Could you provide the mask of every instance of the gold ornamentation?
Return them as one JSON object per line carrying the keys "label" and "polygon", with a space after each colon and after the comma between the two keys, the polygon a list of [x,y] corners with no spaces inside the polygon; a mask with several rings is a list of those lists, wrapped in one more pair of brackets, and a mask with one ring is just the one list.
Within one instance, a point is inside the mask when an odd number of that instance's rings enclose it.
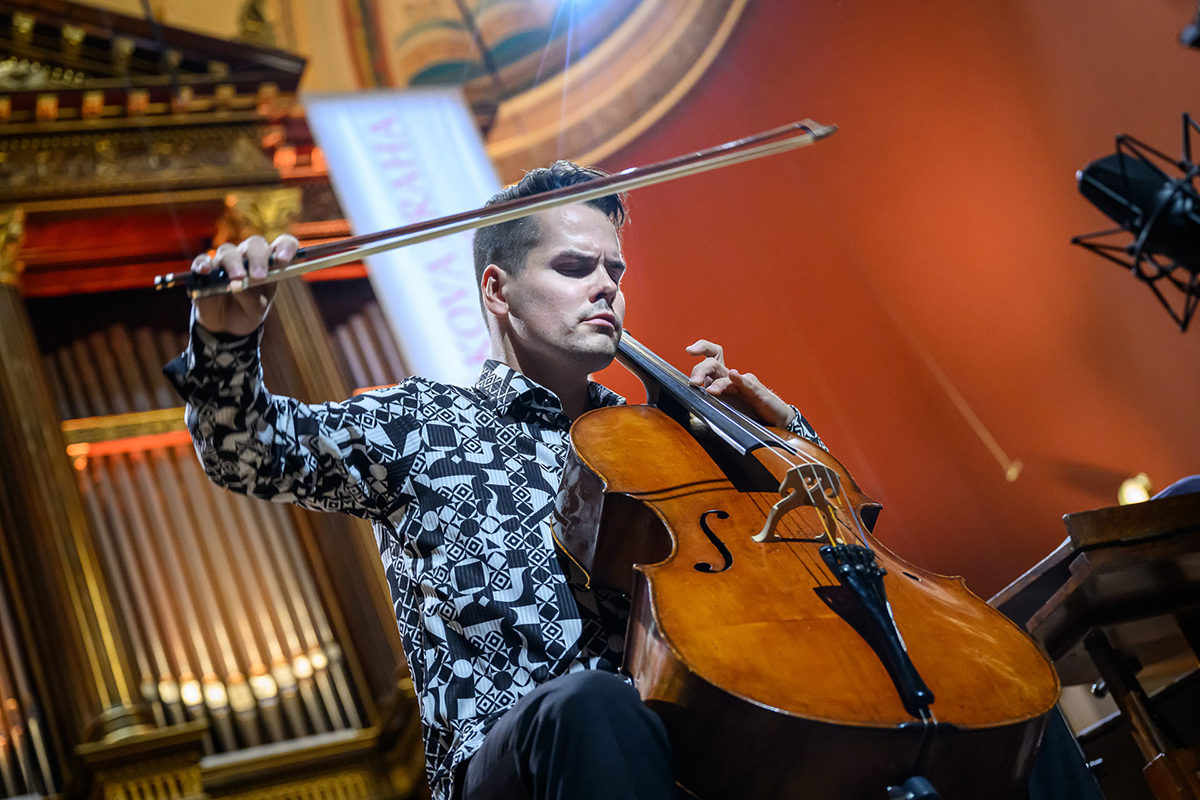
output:
{"label": "gold ornamentation", "polygon": [[218,110],[227,110],[232,106],[237,95],[236,85],[232,84],[220,84],[215,87],[213,96],[215,105]]}
{"label": "gold ornamentation", "polygon": [[371,773],[364,769],[350,769],[329,774],[319,775],[303,780],[273,785],[246,792],[224,795],[222,800],[327,800],[332,797],[341,800],[368,800],[377,794],[371,789],[375,782]]}
{"label": "gold ornamentation", "polygon": [[198,756],[189,755],[147,760],[97,771],[90,800],[181,800],[203,797],[204,793]]}
{"label": "gold ornamentation", "polygon": [[239,13],[237,39],[252,44],[272,48],[276,46],[276,35],[274,25],[267,10],[265,0],[245,0]]}
{"label": "gold ornamentation", "polygon": [[62,45],[64,54],[70,59],[78,59],[86,34],[85,30],[81,27],[69,24],[62,25]]}
{"label": "gold ornamentation", "polygon": [[126,111],[128,116],[132,117],[144,115],[148,111],[150,98],[148,89],[131,89],[127,91],[126,104]]}
{"label": "gold ornamentation", "polygon": [[172,94],[171,101],[171,109],[173,114],[185,114],[190,111],[195,98],[194,89],[189,86],[181,86],[176,93]]}
{"label": "gold ornamentation", "polygon": [[188,128],[40,136],[0,139],[0,203],[38,199],[219,186],[278,181],[278,172],[259,144],[259,131],[249,124]]}
{"label": "gold ornamentation", "polygon": [[268,116],[274,112],[278,105],[279,95],[279,89],[277,84],[272,82],[264,82],[258,86],[256,94],[256,106],[258,113],[264,116]]}
{"label": "gold ornamentation", "polygon": [[24,266],[19,257],[23,239],[25,214],[21,208],[0,209],[0,284],[19,286],[20,274]]}
{"label": "gold ornamentation", "polygon": [[74,445],[111,441],[131,437],[152,435],[186,430],[183,408],[179,407],[74,419],[62,421],[61,428],[69,450]]}
{"label": "gold ornamentation", "polygon": [[104,91],[100,90],[91,90],[83,93],[81,101],[81,118],[87,120],[101,118],[103,114],[105,97]]}
{"label": "gold ornamentation", "polygon": [[112,41],[112,62],[115,72],[119,75],[123,75],[127,73],[131,58],[136,49],[136,43],[133,39],[123,36],[117,36]]}
{"label": "gold ornamentation", "polygon": [[36,21],[32,15],[26,13],[18,12],[13,14],[12,21],[12,28],[14,43],[19,46],[25,47],[31,43]]}
{"label": "gold ornamentation", "polygon": [[58,114],[59,100],[58,95],[53,93],[46,93],[37,95],[36,102],[36,120],[39,122],[52,122],[57,119]]}
{"label": "gold ornamentation", "polygon": [[0,62],[0,91],[18,91],[77,88],[84,78],[83,73],[39,62],[31,62],[27,59],[13,56]]}
{"label": "gold ornamentation", "polygon": [[256,190],[248,190],[229,195],[226,200],[226,213],[219,222],[217,241],[240,241],[252,235],[261,235],[269,241],[287,232],[292,221],[299,216],[301,208],[301,192],[295,187]]}

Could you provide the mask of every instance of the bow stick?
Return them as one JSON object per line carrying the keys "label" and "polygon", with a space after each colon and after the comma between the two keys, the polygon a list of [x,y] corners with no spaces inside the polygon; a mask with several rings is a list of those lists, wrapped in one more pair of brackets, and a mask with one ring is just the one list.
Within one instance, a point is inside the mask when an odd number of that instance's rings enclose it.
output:
{"label": "bow stick", "polygon": [[811,120],[803,120],[734,141],[646,166],[630,168],[608,176],[572,186],[379,232],[301,248],[292,263],[259,279],[251,279],[248,275],[234,282],[221,269],[204,275],[188,271],[155,277],[156,290],[184,285],[191,297],[205,297],[234,292],[354,261],[382,252],[529,216],[548,209],[598,198],[684,177],[807,146],[836,132],[837,126],[826,126]]}

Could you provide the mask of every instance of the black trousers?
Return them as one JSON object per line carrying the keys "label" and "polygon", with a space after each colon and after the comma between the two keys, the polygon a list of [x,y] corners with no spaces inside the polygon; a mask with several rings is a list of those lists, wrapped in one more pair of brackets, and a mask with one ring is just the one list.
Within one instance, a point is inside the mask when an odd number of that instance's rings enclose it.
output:
{"label": "black trousers", "polygon": [[[675,800],[686,795],[677,793],[671,771],[670,747],[661,720],[642,703],[636,691],[613,673],[584,671],[557,678],[542,685],[503,715],[469,763],[457,795],[462,800]],[[1053,710],[1029,784],[1029,800],[1103,800],[1103,796],[1058,709]]]}
{"label": "black trousers", "polygon": [[461,800],[677,800],[669,743],[661,720],[643,704],[636,690],[612,673],[596,671],[581,671],[550,680],[525,697],[501,717],[468,764],[461,782]]}

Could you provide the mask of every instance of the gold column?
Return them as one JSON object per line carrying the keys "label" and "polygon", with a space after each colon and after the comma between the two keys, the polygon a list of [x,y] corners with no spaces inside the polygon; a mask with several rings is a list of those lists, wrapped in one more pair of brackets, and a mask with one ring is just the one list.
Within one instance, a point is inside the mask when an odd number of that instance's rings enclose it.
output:
{"label": "gold column", "polygon": [[[382,570],[373,532],[365,521],[344,515],[312,514],[295,510],[294,517],[311,559],[329,573],[339,608],[360,610],[339,620],[348,631],[358,658],[350,658],[348,666],[359,673],[367,685],[367,720],[393,732],[415,730],[417,723],[412,685],[404,658],[388,586]],[[350,396],[350,387],[341,370],[325,325],[308,284],[299,278],[280,282],[273,311],[266,322],[264,370],[281,372],[281,389],[309,402],[340,401]],[[226,198],[227,212],[221,222],[218,240],[238,241],[256,233],[270,240],[284,233],[301,208],[298,188],[241,191]],[[329,609],[335,617],[339,616],[338,607]]]}
{"label": "gold column", "polygon": [[41,357],[19,288],[21,267],[19,256],[25,217],[19,208],[0,209],[0,473],[3,477],[0,499],[14,525],[12,546],[30,569],[19,590],[51,633],[41,637],[42,662],[56,664],[51,685],[69,701],[61,704],[48,697],[46,703],[60,708],[69,743],[111,741],[150,727],[151,719],[140,698],[125,632],[113,609],[107,578],[103,572],[58,419],[56,409],[41,368]]}

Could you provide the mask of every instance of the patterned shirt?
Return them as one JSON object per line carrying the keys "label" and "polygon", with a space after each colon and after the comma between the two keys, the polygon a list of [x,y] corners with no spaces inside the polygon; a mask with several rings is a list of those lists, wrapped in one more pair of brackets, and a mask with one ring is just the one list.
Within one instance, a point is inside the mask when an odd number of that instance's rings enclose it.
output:
{"label": "patterned shirt", "polygon": [[[223,487],[262,498],[363,517],[372,521],[422,717],[428,776],[435,800],[449,800],[457,768],[475,753],[492,724],[520,698],[550,678],[585,669],[617,670],[621,662],[629,603],[625,595],[587,588],[584,574],[555,547],[550,521],[567,454],[570,422],[554,394],[501,363],[488,360],[475,387],[467,388],[416,378],[339,403],[309,404],[270,394],[263,384],[258,348],[261,332],[243,338],[214,333],[193,324],[189,348],[164,370],[187,403],[187,423],[206,474]],[[592,408],[623,404],[624,399],[596,383],[588,383]],[[798,412],[788,430],[820,442]]]}

